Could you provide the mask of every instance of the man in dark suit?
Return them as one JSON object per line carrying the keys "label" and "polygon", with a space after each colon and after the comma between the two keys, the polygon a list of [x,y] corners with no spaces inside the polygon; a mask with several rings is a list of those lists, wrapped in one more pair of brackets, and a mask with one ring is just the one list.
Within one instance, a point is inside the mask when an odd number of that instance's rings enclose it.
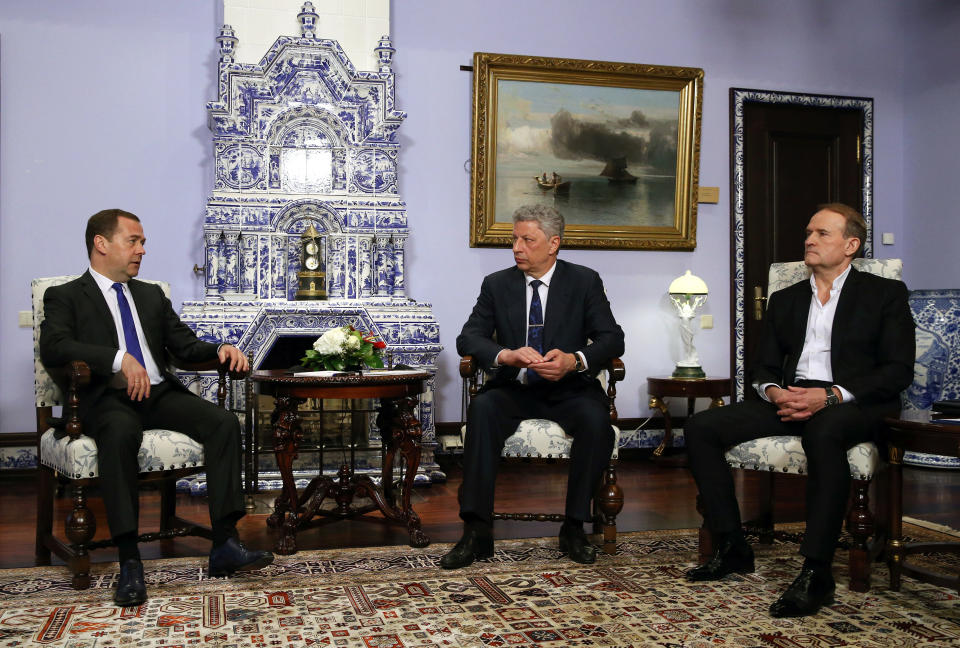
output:
{"label": "man in dark suit", "polygon": [[166,353],[190,363],[218,358],[233,370],[246,371],[249,362],[240,350],[228,344],[216,345],[199,340],[190,328],[183,324],[158,285],[135,280],[145,251],[144,231],[136,215],[117,209],[100,211],[89,219],[86,230],[86,244],[91,268],[76,280],[48,289],[44,296],[44,316],[39,344],[43,364],[55,368],[76,360],[87,362],[91,371],[90,384],[82,390],[80,414],[84,432],[97,440],[100,483],[111,534],[118,548],[121,574],[114,600],[120,606],[141,605],[147,598],[138,546],[138,453],[144,429],[159,428],[182,432],[204,445],[213,546],[208,564],[211,577],[265,567],[274,559],[269,552],[248,550],[236,539],[236,523],[244,514],[240,474],[240,427],[236,416],[190,393],[166,367]]}
{"label": "man in dark suit", "polygon": [[596,549],[587,541],[582,524],[591,519],[591,501],[611,454],[614,439],[606,395],[595,376],[606,362],[624,353],[624,334],[613,316],[599,275],[589,268],[557,260],[564,224],[561,214],[545,206],[524,206],[513,215],[513,250],[516,266],[488,275],[482,283],[479,298],[456,343],[459,355],[473,355],[481,367],[493,374],[469,406],[464,454],[464,474],[460,515],[465,525],[462,540],[440,560],[442,568],[458,568],[493,554],[492,520],[495,479],[503,445],[524,418],[542,418],[557,422],[573,438],[564,520],[558,544],[575,562],[593,563]]}
{"label": "man in dark suit", "polygon": [[708,562],[687,572],[689,581],[717,580],[730,573],[754,572],[754,556],[743,536],[733,481],[723,456],[728,447],[751,439],[777,435],[800,435],[808,464],[806,532],[799,552],[806,558],[800,574],[769,610],[773,617],[808,616],[832,601],[835,587],[831,572],[832,559],[845,514],[850,482],[847,450],[858,443],[874,440],[885,416],[899,411],[899,393],[912,383],[916,334],[904,283],[857,271],[850,265],[867,233],[861,214],[846,205],[833,203],[821,206],[807,227],[804,262],[813,270],[811,278],[771,294],[756,367],[752,367],[751,382],[761,398],[698,413],[684,427],[690,463],[716,549]]}

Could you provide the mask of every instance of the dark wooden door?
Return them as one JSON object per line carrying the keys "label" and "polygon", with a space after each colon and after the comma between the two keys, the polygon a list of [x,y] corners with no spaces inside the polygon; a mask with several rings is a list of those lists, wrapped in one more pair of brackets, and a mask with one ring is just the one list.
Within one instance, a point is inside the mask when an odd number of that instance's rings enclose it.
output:
{"label": "dark wooden door", "polygon": [[[768,270],[771,263],[803,260],[804,228],[820,203],[840,201],[859,209],[862,203],[861,134],[863,130],[863,110],[856,109],[807,106],[791,104],[747,103],[744,107],[744,282],[745,290],[744,337],[745,367],[751,367],[764,313]],[[756,395],[747,385],[746,396]]]}

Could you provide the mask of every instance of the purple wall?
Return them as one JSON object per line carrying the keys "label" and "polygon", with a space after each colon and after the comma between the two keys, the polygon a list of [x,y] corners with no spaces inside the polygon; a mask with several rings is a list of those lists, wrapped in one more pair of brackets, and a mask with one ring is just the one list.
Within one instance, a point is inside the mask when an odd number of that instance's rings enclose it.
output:
{"label": "purple wall", "polygon": [[[701,67],[706,70],[700,184],[720,187],[720,204],[700,206],[696,252],[563,251],[562,257],[597,268],[604,278],[615,313],[627,333],[627,380],[618,391],[621,416],[646,416],[645,376],[671,372],[680,352],[675,319],[664,295],[669,282],[688,268],[706,280],[712,292],[704,312],[714,314],[716,328],[697,333],[697,345],[708,373],[726,376],[729,365],[729,87],[744,87],[873,97],[875,101],[875,232],[894,232],[898,245],[879,247],[877,255],[904,257],[910,282],[929,242],[944,241],[943,225],[911,229],[907,246],[901,220],[905,196],[922,195],[946,214],[945,186],[904,171],[922,158],[904,139],[942,141],[948,112],[957,100],[956,75],[942,88],[943,75],[917,76],[918,60],[953,57],[945,28],[938,42],[927,37],[939,30],[937,16],[916,18],[905,33],[902,2],[851,0],[841,3],[783,0],[554,1],[547,16],[540,3],[491,0],[467,12],[448,0],[393,1],[392,19],[399,107],[410,115],[401,132],[403,144],[401,184],[413,232],[408,247],[408,295],[433,303],[447,351],[441,354],[437,421],[458,420],[460,403],[454,340],[476,296],[482,275],[510,264],[508,250],[468,248],[469,178],[463,163],[470,158],[471,75],[457,69],[482,51]],[[200,237],[204,200],[211,185],[211,155],[204,106],[213,96],[218,3],[94,1],[43,3],[21,0],[0,4],[0,172],[0,249],[4,266],[0,282],[0,432],[24,432],[33,427],[31,330],[16,328],[16,311],[28,309],[31,277],[78,272],[86,262],[81,240],[85,217],[102,207],[119,206],[143,216],[149,240],[143,275],[172,281],[175,303],[203,295],[189,268],[203,260]],[[957,162],[946,147],[929,164],[946,178]]]}
{"label": "purple wall", "polygon": [[906,42],[904,84],[903,163],[904,202],[902,213],[910,222],[904,233],[906,248],[905,257],[910,260],[910,286],[916,288],[960,288],[960,255],[957,251],[960,230],[956,196],[951,190],[960,170],[960,125],[957,115],[960,86],[956,37],[960,30],[960,3],[945,1],[916,3],[906,24]]}

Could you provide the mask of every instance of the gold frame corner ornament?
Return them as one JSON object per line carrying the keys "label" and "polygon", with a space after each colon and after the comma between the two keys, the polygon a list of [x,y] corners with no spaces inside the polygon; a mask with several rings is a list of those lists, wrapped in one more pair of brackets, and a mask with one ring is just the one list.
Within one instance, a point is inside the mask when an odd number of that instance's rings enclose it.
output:
{"label": "gold frame corner ornament", "polygon": [[678,92],[676,171],[674,189],[674,217],[672,226],[639,226],[627,224],[601,225],[566,223],[563,245],[569,248],[671,250],[693,250],[696,246],[697,191],[699,178],[703,85],[704,72],[701,68],[664,66],[475,52],[474,59],[471,184],[470,247],[510,247],[512,243],[512,224],[509,215],[496,216],[496,166],[497,154],[498,84],[501,80],[612,87],[643,90],[666,90]]}

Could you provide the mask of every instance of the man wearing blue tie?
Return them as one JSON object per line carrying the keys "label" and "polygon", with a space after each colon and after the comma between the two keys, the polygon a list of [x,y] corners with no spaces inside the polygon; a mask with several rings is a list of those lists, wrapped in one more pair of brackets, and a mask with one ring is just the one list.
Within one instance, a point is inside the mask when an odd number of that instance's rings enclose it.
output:
{"label": "man wearing blue tie", "polygon": [[612,451],[614,439],[606,396],[596,376],[601,367],[624,351],[624,334],[613,315],[599,275],[591,269],[557,259],[564,228],[563,216],[553,208],[538,205],[520,207],[513,216],[513,245],[515,266],[486,276],[472,312],[456,341],[459,355],[472,355],[491,376],[471,403],[468,414],[460,517],[464,520],[464,535],[454,548],[440,559],[442,568],[456,569],[493,554],[492,516],[496,473],[504,443],[523,419],[534,418],[549,419],[559,424],[573,439],[566,499],[565,521],[560,531],[559,547],[576,562],[593,563],[597,553],[584,534],[583,523],[591,519],[591,501]]}
{"label": "man wearing blue tie", "polygon": [[203,444],[206,462],[209,504],[213,541],[209,564],[209,575],[218,576],[264,567],[274,560],[269,552],[248,550],[236,539],[236,523],[244,514],[240,474],[240,427],[236,416],[190,393],[166,367],[166,353],[187,362],[201,362],[217,357],[232,370],[246,370],[249,364],[243,352],[229,344],[216,345],[199,340],[190,328],[183,324],[158,286],[137,280],[146,240],[138,216],[118,209],[100,211],[88,220],[85,237],[90,269],[74,281],[47,289],[44,298],[45,316],[38,345],[44,365],[55,368],[76,360],[87,362],[91,371],[90,383],[82,390],[80,415],[85,433],[97,440],[101,488],[111,535],[118,548],[121,573],[114,600],[120,606],[140,605],[147,599],[142,566],[137,546],[138,526],[137,459],[144,429],[159,428],[181,432]]}

